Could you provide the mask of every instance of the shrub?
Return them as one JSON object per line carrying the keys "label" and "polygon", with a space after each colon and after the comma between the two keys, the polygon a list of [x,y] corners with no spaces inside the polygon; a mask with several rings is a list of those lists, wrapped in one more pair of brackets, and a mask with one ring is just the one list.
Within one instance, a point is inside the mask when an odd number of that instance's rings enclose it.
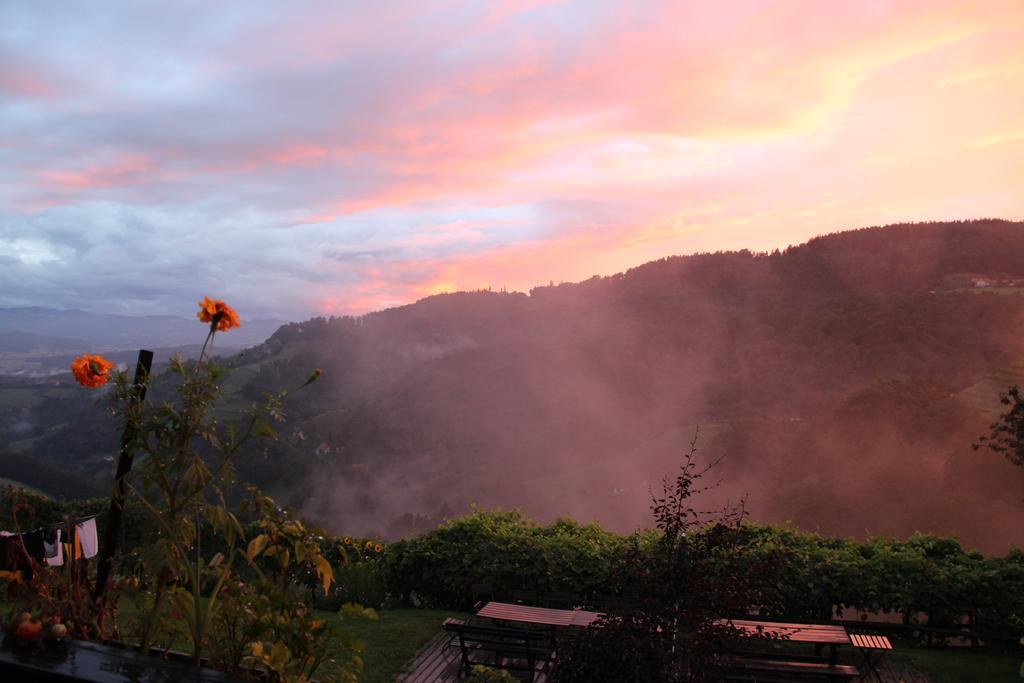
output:
{"label": "shrub", "polygon": [[[527,521],[519,511],[495,512],[474,511],[470,515],[450,521],[419,537],[391,544],[384,559],[386,581],[390,592],[409,598],[413,592],[425,605],[455,609],[470,608],[470,588],[474,583],[489,582],[496,595],[510,595],[513,590],[525,587],[543,594],[555,591],[565,591],[581,596],[619,592],[610,581],[611,570],[624,560],[632,539],[603,530],[595,523],[582,525],[569,519],[560,519],[546,527]],[[643,544],[649,543],[649,534],[636,539]]]}
{"label": "shrub", "polygon": [[326,596],[312,594],[313,603],[319,609],[334,611],[349,603],[379,609],[383,607],[388,597],[387,589],[383,572],[379,563],[371,560],[338,565],[335,574],[335,584]]}

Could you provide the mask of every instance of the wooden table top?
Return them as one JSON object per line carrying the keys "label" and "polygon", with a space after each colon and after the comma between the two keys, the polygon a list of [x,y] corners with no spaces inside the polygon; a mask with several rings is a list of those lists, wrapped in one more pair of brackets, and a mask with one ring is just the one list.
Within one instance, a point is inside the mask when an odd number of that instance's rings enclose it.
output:
{"label": "wooden table top", "polygon": [[570,610],[546,608],[525,605],[496,602],[492,601],[483,606],[476,614],[480,617],[501,620],[553,626],[589,626],[603,615],[599,613],[582,610]]}
{"label": "wooden table top", "polygon": [[769,635],[776,635],[793,642],[800,642],[830,644],[834,645],[851,643],[850,636],[843,625],[789,623],[738,619],[720,619],[715,622],[716,625],[731,625],[746,632],[751,634],[760,632]]}

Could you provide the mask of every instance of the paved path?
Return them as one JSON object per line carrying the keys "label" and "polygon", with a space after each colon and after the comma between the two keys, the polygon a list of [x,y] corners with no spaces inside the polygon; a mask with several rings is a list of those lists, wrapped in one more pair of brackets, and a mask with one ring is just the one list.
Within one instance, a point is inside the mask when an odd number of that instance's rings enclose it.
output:
{"label": "paved path", "polygon": [[[441,632],[420,649],[415,656],[395,679],[397,683],[464,683],[465,679],[459,679],[459,657],[458,648],[447,647],[448,633]],[[546,683],[548,679],[545,672],[538,672],[533,679],[534,683]]]}

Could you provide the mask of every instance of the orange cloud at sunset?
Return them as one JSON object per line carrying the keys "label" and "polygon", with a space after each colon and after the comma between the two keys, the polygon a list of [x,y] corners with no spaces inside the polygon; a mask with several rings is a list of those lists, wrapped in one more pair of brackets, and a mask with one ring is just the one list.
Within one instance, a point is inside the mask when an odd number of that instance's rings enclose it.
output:
{"label": "orange cloud at sunset", "polygon": [[[150,250],[187,249],[214,224],[227,244],[237,244],[238,267],[274,273],[274,292],[225,292],[234,302],[249,296],[268,311],[364,312],[440,291],[488,286],[522,290],[540,284],[613,273],[668,254],[721,249],[784,247],[826,232],[886,222],[1024,215],[1021,183],[1024,178],[1024,4],[1012,1],[783,1],[624,3],[594,0],[573,2],[448,3],[429,9],[398,5],[343,8],[321,3],[294,13],[260,2],[227,18],[213,8],[207,31],[179,26],[172,8],[135,9],[98,18],[91,33],[77,29],[74,15],[59,20],[27,10],[5,48],[11,64],[34,65],[24,82],[0,71],[0,85],[12,103],[0,112],[0,142],[12,161],[0,187],[8,223],[29,234],[42,225],[130,222],[143,232]],[[83,274],[71,264],[40,274],[61,291]],[[197,251],[191,265],[198,278],[217,282],[220,265]],[[53,32],[53,45],[38,51],[28,30]],[[53,90],[24,84],[60,83],[60,97],[41,96]],[[55,226],[50,240],[49,249],[60,251],[63,232]]]}

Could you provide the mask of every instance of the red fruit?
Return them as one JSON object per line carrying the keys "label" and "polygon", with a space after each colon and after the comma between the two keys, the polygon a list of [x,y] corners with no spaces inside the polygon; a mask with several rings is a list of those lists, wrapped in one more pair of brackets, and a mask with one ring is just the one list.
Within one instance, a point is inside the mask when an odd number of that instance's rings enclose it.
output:
{"label": "red fruit", "polygon": [[19,643],[26,644],[34,642],[39,636],[43,627],[42,623],[38,621],[27,621],[21,623],[18,627],[16,633],[16,637]]}

